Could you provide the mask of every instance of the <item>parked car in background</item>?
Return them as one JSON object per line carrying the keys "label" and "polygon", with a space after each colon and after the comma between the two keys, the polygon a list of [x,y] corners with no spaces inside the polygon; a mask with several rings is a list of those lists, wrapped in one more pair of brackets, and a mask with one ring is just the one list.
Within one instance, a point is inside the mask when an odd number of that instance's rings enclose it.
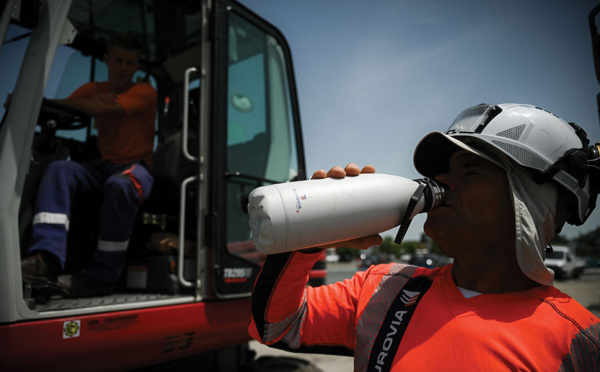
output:
{"label": "parked car in background", "polygon": [[372,265],[375,265],[384,263],[397,262],[417,266],[431,268],[443,266],[452,263],[452,259],[445,256],[431,253],[404,254],[399,257],[394,255],[376,254],[370,254],[362,253],[357,263],[357,269],[361,271],[366,269]]}
{"label": "parked car in background", "polygon": [[584,271],[587,265],[585,260],[577,257],[569,247],[565,246],[552,246],[553,250],[547,253],[545,261],[546,266],[554,271],[558,279],[578,278]]}

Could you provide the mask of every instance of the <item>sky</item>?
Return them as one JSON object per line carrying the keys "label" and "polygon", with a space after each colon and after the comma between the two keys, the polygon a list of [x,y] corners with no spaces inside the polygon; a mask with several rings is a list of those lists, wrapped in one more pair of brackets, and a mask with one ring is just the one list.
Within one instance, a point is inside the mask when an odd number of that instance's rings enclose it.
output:
{"label": "sky", "polygon": [[[283,32],[291,48],[299,99],[308,174],[316,170],[353,162],[361,166],[373,164],[377,171],[413,179],[422,177],[413,169],[412,154],[420,139],[431,131],[444,131],[463,109],[479,103],[526,103],[540,106],[584,128],[592,142],[600,142],[600,128],[596,98],[600,88],[594,69],[588,15],[597,2],[589,0],[514,0],[492,1],[460,0],[447,1],[412,0],[239,0]],[[600,226],[600,211],[596,210],[584,226],[578,227],[564,226],[563,235],[571,238]],[[404,240],[419,240],[426,215],[418,215],[412,223]],[[12,89],[14,76],[0,74],[0,97]],[[3,47],[3,58],[21,58],[9,50],[20,48],[17,42]],[[395,230],[383,234],[395,235]]]}
{"label": "sky", "polygon": [[[308,173],[353,162],[361,166],[373,164],[379,172],[420,179],[412,163],[413,152],[420,139],[431,131],[445,131],[456,116],[465,108],[481,103],[525,103],[540,106],[571,122],[575,122],[584,128],[592,142],[600,142],[600,128],[596,98],[600,88],[594,69],[588,13],[598,2],[587,0],[515,0],[493,1],[459,0],[447,1],[403,0],[241,0],[242,3],[282,31],[291,47],[299,99]],[[582,227],[564,226],[563,235],[571,238],[600,226],[600,211],[596,210]],[[419,240],[426,215],[418,215],[412,223],[404,240]],[[393,235],[395,230],[383,234]]]}

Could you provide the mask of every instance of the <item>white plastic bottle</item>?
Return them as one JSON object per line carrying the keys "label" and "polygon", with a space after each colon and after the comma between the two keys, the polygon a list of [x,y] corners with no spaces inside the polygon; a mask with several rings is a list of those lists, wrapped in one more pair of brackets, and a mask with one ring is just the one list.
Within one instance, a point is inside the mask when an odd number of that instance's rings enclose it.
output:
{"label": "white plastic bottle", "polygon": [[444,197],[444,189],[434,182],[426,179],[416,180],[385,174],[363,174],[340,179],[330,178],[284,183],[260,187],[251,192],[248,206],[253,239],[258,250],[266,254],[274,254],[317,246],[371,235],[383,232],[402,224],[405,232],[407,225],[416,214],[427,211],[439,204]]}

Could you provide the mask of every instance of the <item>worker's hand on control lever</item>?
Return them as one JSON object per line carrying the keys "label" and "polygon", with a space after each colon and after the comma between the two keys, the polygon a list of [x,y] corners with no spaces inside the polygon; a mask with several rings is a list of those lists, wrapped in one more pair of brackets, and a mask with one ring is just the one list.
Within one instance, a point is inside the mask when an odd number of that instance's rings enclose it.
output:
{"label": "worker's hand on control lever", "polygon": [[[338,178],[343,178],[346,176],[357,176],[362,173],[375,173],[375,168],[371,165],[364,166],[362,170],[355,163],[350,163],[344,168],[337,166],[332,167],[328,172],[321,170],[315,171],[310,179],[322,179],[327,177]],[[329,244],[321,247],[315,247],[321,249],[325,248],[340,247],[346,247],[360,249],[366,249],[372,246],[382,244],[382,237],[377,234],[373,235],[341,242]],[[308,249],[312,251],[312,248]]]}

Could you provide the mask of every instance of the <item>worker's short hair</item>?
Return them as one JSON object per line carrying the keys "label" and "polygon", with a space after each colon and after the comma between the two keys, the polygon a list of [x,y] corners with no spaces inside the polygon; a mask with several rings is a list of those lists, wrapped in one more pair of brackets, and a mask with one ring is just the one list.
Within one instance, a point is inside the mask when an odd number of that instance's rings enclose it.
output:
{"label": "worker's short hair", "polygon": [[111,34],[107,42],[106,51],[109,54],[115,47],[119,47],[127,50],[136,52],[141,59],[145,51],[144,45],[140,42],[139,38],[130,32],[126,33],[115,33]]}

